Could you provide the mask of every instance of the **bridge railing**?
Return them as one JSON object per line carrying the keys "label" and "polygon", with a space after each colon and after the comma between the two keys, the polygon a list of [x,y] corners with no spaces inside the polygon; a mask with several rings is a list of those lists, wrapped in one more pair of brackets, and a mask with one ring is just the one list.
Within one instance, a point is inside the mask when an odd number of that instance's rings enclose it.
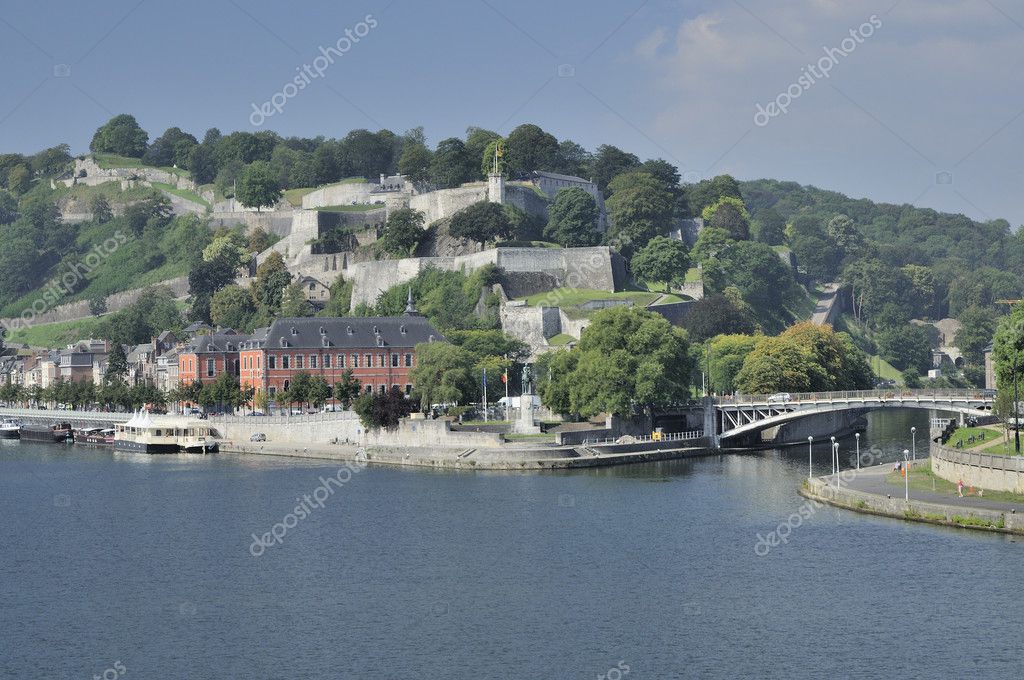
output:
{"label": "bridge railing", "polygon": [[975,401],[991,401],[994,397],[994,391],[975,389],[936,389],[918,390],[892,388],[888,389],[799,393],[778,393],[770,395],[755,395],[739,394],[714,397],[715,404],[725,405],[770,404],[775,405],[794,404],[812,402],[858,400],[927,399],[947,400],[956,399]]}
{"label": "bridge railing", "polygon": [[[704,432],[700,430],[675,433],[662,433],[657,438],[653,435],[632,436],[632,443],[665,442],[684,441],[691,441],[700,439],[704,437]],[[588,446],[603,445],[621,443],[618,440],[624,437],[620,436],[621,437],[597,439],[587,439],[582,442],[582,446]]]}

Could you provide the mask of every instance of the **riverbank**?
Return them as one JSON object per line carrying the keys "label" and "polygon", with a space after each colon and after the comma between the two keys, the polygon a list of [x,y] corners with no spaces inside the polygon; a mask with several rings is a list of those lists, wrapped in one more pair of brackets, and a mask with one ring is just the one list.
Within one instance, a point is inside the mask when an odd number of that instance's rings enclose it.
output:
{"label": "riverbank", "polygon": [[[886,478],[892,471],[892,464],[886,464],[858,470],[847,470],[838,475],[829,475],[805,480],[800,491],[801,495],[815,501],[861,513],[919,522],[1002,533],[1024,534],[1024,503],[1018,504],[976,496],[960,497],[946,493],[930,492],[916,488],[911,489],[909,502],[906,498],[903,485],[892,485]],[[930,467],[930,458],[911,462],[912,468]]]}
{"label": "riverbank", "polygon": [[403,447],[359,446],[352,444],[320,444],[298,445],[266,443],[246,443],[224,442],[221,447],[221,453],[244,455],[259,455],[356,462],[386,466],[405,466],[453,470],[530,471],[559,470],[621,465],[713,456],[728,452],[702,446],[679,448],[671,448],[646,445],[613,445],[598,447],[515,446],[483,449],[458,449],[438,447]]}

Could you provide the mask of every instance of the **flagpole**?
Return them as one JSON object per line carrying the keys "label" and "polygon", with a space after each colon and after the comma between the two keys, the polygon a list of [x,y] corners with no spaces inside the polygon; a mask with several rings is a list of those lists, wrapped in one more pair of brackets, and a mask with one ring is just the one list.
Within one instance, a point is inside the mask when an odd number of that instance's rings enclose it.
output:
{"label": "flagpole", "polygon": [[488,420],[487,397],[487,376],[486,369],[484,366],[483,371],[483,399],[484,421],[487,422]]}

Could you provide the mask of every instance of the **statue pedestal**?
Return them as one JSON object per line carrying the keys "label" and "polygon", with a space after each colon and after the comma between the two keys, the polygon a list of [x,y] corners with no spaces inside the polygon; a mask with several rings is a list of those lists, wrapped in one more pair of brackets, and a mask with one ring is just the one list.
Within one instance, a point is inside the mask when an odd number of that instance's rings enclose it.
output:
{"label": "statue pedestal", "polygon": [[512,425],[512,431],[516,434],[541,434],[541,429],[535,419],[535,409],[532,396],[525,396],[520,398],[520,403],[519,418]]}

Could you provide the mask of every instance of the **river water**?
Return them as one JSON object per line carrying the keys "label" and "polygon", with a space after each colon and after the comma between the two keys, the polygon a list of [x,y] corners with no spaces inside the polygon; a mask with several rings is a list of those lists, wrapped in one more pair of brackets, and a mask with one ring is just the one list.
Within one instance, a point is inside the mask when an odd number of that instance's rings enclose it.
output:
{"label": "river water", "polygon": [[[1024,665],[1016,645],[1024,626],[1019,580],[1022,548],[1014,538],[913,524],[806,505],[796,491],[807,470],[807,448],[555,474],[451,473],[382,468],[347,470],[334,463],[229,455],[161,457],[3,441],[0,467],[0,678],[610,678],[1021,677]],[[909,426],[918,426],[918,451],[926,449],[928,420],[925,413],[889,412],[873,416],[861,448],[879,447],[881,460],[910,446]],[[786,541],[768,549],[757,541],[774,530]],[[815,450],[818,471],[828,469],[828,446]]]}

